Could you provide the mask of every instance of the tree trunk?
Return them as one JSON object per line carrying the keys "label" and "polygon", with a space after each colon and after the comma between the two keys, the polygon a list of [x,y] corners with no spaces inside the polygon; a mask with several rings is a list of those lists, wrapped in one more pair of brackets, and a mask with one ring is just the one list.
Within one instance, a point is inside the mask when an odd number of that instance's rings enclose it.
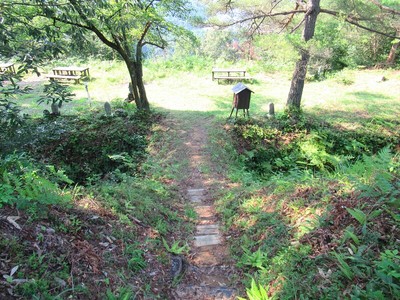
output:
{"label": "tree trunk", "polygon": [[291,108],[295,108],[299,109],[301,104],[301,100],[306,76],[307,72],[307,67],[310,56],[308,50],[302,49],[301,52],[301,58],[296,64],[295,70],[293,74],[291,85],[287,101],[287,107]]}
{"label": "tree trunk", "polygon": [[132,92],[134,99],[136,105],[139,110],[149,110],[150,106],[147,97],[144,85],[141,62],[139,63],[136,62],[129,59],[125,60],[129,73],[131,81]]}
{"label": "tree trunk", "polygon": [[[396,42],[397,43],[392,44],[392,46],[387,59],[386,62],[387,65],[389,66],[393,66],[395,64],[396,58],[397,50],[400,46],[400,41]],[[397,32],[399,36],[400,34],[400,30],[399,28]]]}
{"label": "tree trunk", "polygon": [[145,110],[149,110],[149,104],[146,93],[143,78],[143,74],[142,53],[142,42],[137,43],[136,52],[136,66],[135,71],[136,69],[137,87],[138,89],[139,99],[141,103],[141,108]]}
{"label": "tree trunk", "polygon": [[[141,109],[148,110],[150,109],[150,106],[147,97],[144,84],[142,72],[140,71],[138,71],[137,78],[137,85],[139,97],[141,104],[140,103]],[[142,67],[143,66],[140,66],[140,70]]]}
{"label": "tree trunk", "polygon": [[[307,68],[310,56],[308,49],[301,49],[300,52],[301,56],[299,60],[296,64],[295,70],[293,74],[291,85],[286,105],[289,109],[292,108],[300,109],[301,104],[301,100],[304,86],[304,82],[306,77],[307,72]],[[305,17],[305,26],[303,32],[303,38],[305,42],[309,41],[314,35],[317,18],[320,11],[320,0],[310,0],[308,8]]]}

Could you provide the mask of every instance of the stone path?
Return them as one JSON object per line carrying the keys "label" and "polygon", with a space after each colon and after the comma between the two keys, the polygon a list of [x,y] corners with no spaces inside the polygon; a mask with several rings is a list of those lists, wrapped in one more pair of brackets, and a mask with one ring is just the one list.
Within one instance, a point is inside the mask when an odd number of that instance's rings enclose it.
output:
{"label": "stone path", "polygon": [[193,206],[197,214],[197,219],[196,230],[191,247],[191,252],[188,259],[184,275],[174,291],[175,299],[200,300],[216,299],[221,300],[236,299],[236,293],[230,282],[234,274],[234,268],[229,256],[226,243],[220,230],[220,226],[214,206],[213,191],[211,186],[212,178],[208,178],[213,174],[205,174],[201,170],[202,165],[209,163],[207,155],[204,149],[204,143],[207,138],[204,127],[200,124],[196,124],[200,126],[192,126],[192,132],[187,143],[189,159],[191,163],[190,175],[186,182],[184,191],[185,197]]}
{"label": "stone path", "polygon": [[207,205],[206,189],[201,188],[195,189],[187,189],[187,195],[188,199],[193,204],[198,216],[198,223],[196,227],[196,231],[191,249],[192,255],[185,274],[185,279],[178,286],[176,290],[176,299],[196,299],[200,300],[213,299],[235,299],[235,290],[230,287],[230,278],[233,270],[229,263],[229,258],[223,236],[220,232],[219,225],[215,217],[216,214],[213,205]]}

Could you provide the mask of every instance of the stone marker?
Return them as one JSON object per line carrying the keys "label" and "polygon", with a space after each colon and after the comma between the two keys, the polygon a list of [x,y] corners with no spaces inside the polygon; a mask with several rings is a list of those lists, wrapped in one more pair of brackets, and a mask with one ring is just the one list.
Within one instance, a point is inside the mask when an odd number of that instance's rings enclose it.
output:
{"label": "stone marker", "polygon": [[268,116],[271,118],[273,118],[275,114],[274,103],[270,102],[272,103],[269,103],[269,111]]}
{"label": "stone marker", "polygon": [[111,106],[109,102],[105,102],[104,106],[105,112],[107,116],[111,116],[112,112],[111,111]]}

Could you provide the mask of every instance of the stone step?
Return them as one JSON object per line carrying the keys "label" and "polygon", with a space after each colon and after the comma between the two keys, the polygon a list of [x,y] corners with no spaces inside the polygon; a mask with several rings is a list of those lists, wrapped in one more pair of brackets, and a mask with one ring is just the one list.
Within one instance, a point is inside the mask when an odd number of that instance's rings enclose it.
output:
{"label": "stone step", "polygon": [[194,243],[195,247],[201,247],[205,246],[216,245],[221,244],[222,239],[220,235],[218,234],[214,234],[216,235],[205,235],[195,236],[195,240]]}
{"label": "stone step", "polygon": [[234,289],[229,287],[223,286],[185,286],[179,287],[179,285],[175,291],[175,298],[176,300],[180,299],[185,300],[191,299],[192,300],[227,300],[236,299],[236,294]]}
{"label": "stone step", "polygon": [[201,203],[203,199],[204,201],[205,199],[205,189],[188,189],[187,191],[189,199],[192,203]]}
{"label": "stone step", "polygon": [[210,224],[208,225],[197,225],[196,228],[196,233],[198,236],[201,235],[218,235],[220,234],[219,229],[219,225],[217,224]]}
{"label": "stone step", "polygon": [[190,278],[194,278],[197,285],[204,286],[229,286],[234,272],[234,270],[231,266],[222,264],[222,265],[199,266],[193,265],[187,265],[186,273]]}
{"label": "stone step", "polygon": [[196,196],[204,195],[205,189],[203,188],[199,188],[201,189],[188,189],[187,191],[189,195],[198,195]]}

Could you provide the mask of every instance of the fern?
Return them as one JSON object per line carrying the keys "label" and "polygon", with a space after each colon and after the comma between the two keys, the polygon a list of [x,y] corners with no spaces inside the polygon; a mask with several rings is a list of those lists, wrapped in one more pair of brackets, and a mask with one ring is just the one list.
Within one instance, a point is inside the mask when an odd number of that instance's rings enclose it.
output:
{"label": "fern", "polygon": [[68,203],[71,199],[70,195],[65,195],[58,185],[59,182],[72,183],[61,170],[56,171],[54,167],[48,166],[44,170],[35,166],[30,160],[23,156],[11,155],[3,160],[0,164],[0,168],[3,172],[1,179],[4,183],[0,183],[0,197],[1,195],[0,206],[6,204],[15,205],[19,208],[24,209],[46,205]]}
{"label": "fern", "polygon": [[396,158],[390,151],[389,147],[385,147],[374,156],[369,156],[365,155],[358,161],[351,165],[341,165],[335,170],[342,175],[340,176],[349,183],[356,189],[361,192],[361,196],[378,198],[384,200],[388,199],[391,201],[399,194],[397,185],[399,181],[395,176],[394,170],[399,167],[394,164]]}
{"label": "fern", "polygon": [[[249,300],[268,300],[273,299],[268,296],[267,289],[266,289],[262,286],[257,284],[253,278],[252,277],[251,286],[251,287],[246,289],[246,293]],[[240,300],[246,300],[245,298],[239,297],[237,298]]]}
{"label": "fern", "polygon": [[163,237],[162,240],[163,244],[167,251],[173,254],[177,255],[181,255],[182,253],[186,253],[189,251],[189,247],[187,243],[186,243],[182,246],[178,245],[180,244],[180,241],[175,241],[170,247],[167,242]]}

